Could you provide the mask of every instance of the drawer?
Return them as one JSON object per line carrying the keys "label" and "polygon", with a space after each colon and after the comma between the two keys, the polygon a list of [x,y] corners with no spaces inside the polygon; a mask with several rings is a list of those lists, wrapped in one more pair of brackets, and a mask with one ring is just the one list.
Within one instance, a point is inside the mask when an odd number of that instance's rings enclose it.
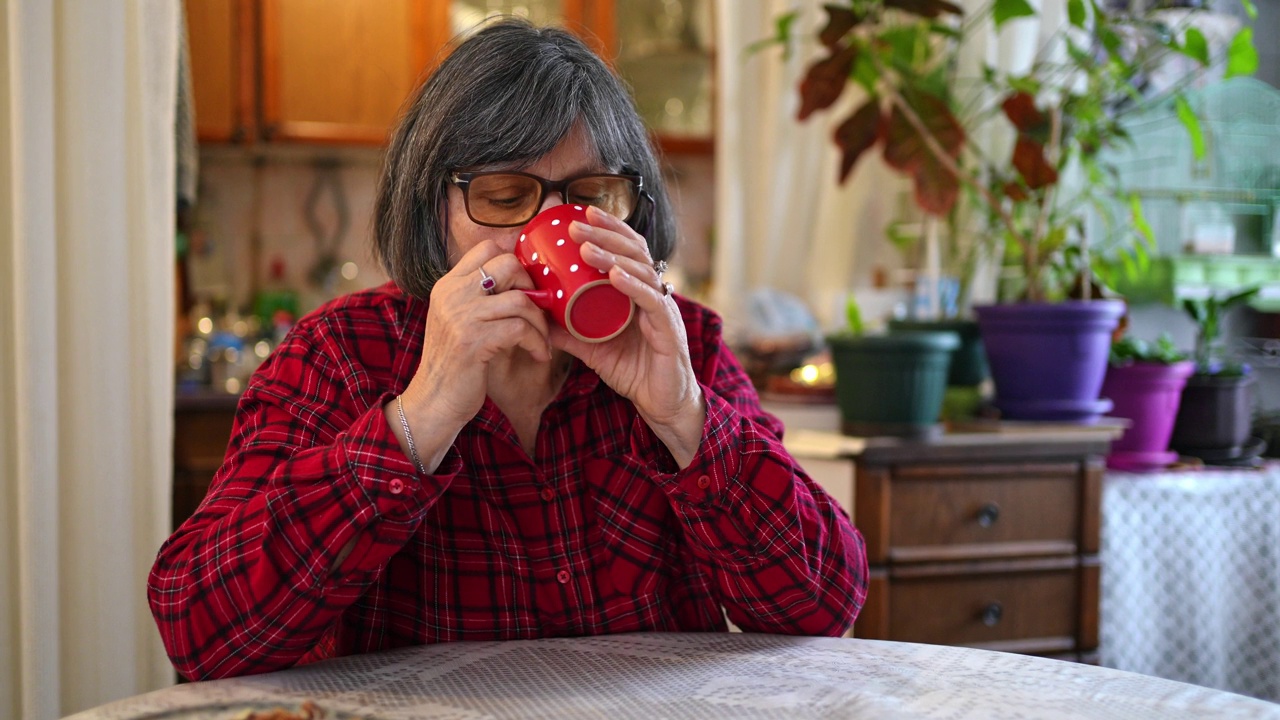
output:
{"label": "drawer", "polygon": [[1074,465],[1057,468],[1050,466],[1038,472],[1033,468],[1019,472],[976,475],[970,468],[953,470],[951,475],[947,468],[915,468],[894,474],[889,487],[887,560],[891,562],[914,562],[1001,557],[1064,555],[1078,553],[1081,528],[1081,481]]}
{"label": "drawer", "polygon": [[1091,649],[1097,638],[1088,626],[1092,615],[1086,612],[1096,585],[1097,566],[1080,567],[1075,559],[1058,560],[987,563],[987,567],[921,566],[916,570],[882,576],[879,592],[872,594],[854,630],[857,637],[935,644],[972,646],[998,650],[1035,653],[1057,653]]}

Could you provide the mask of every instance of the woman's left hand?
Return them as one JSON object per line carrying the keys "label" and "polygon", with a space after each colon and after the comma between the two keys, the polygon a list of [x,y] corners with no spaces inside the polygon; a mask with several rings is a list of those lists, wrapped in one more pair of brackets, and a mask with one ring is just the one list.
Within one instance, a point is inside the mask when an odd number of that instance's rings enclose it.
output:
{"label": "woman's left hand", "polygon": [[570,228],[570,237],[581,244],[582,257],[587,264],[608,272],[611,284],[635,302],[636,313],[627,329],[617,337],[604,343],[585,343],[558,326],[551,327],[551,344],[579,358],[614,390],[630,400],[682,468],[691,462],[701,441],[705,414],[704,398],[691,364],[685,327],[675,300],[664,293],[663,282],[653,266],[646,240],[621,220],[593,207],[588,209],[589,225],[574,221]]}

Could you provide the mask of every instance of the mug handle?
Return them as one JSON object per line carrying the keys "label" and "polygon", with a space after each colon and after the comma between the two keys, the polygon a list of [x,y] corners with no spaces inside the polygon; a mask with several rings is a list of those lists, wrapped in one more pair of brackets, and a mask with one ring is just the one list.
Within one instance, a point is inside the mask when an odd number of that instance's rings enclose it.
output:
{"label": "mug handle", "polygon": [[551,291],[547,290],[539,290],[521,289],[538,307],[544,310],[550,310],[554,307],[555,300]]}

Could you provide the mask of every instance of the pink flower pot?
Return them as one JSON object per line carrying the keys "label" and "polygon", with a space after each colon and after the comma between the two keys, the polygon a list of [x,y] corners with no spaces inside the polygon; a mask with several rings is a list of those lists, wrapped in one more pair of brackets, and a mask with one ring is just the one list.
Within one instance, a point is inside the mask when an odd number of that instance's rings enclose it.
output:
{"label": "pink flower pot", "polygon": [[1178,453],[1167,451],[1183,388],[1194,369],[1194,363],[1185,361],[1173,364],[1138,362],[1122,366],[1108,366],[1101,393],[1115,403],[1110,415],[1129,419],[1132,423],[1122,436],[1112,443],[1106,465],[1115,469],[1131,471],[1158,470],[1177,460]]}

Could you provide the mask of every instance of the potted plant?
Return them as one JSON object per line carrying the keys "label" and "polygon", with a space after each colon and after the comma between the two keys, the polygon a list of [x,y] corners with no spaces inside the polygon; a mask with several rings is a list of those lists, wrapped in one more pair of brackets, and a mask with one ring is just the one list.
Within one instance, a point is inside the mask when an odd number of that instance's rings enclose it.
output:
{"label": "potted plant", "polygon": [[1155,343],[1126,335],[1112,344],[1108,366],[1101,393],[1115,404],[1111,416],[1129,419],[1130,424],[1121,437],[1112,442],[1107,461],[1108,468],[1130,471],[1144,471],[1164,468],[1177,460],[1178,453],[1167,451],[1184,384],[1195,366],[1186,353],[1177,349],[1167,334],[1163,334]]}
{"label": "potted plant", "polygon": [[1227,311],[1248,301],[1258,294],[1260,288],[1254,287],[1228,295],[1183,300],[1182,307],[1196,324],[1195,371],[1187,380],[1171,438],[1171,447],[1184,455],[1199,457],[1208,462],[1232,464],[1251,461],[1265,449],[1256,441],[1251,441],[1253,376],[1248,365],[1228,356],[1222,334],[1222,321]]}
{"label": "potted plant", "polygon": [[[867,96],[837,129],[833,138],[841,153],[840,178],[845,180],[863,154],[879,146],[887,164],[912,178],[916,203],[924,212],[951,220],[971,214],[987,221],[986,242],[1018,265],[1016,303],[975,308],[996,389],[996,404],[1007,417],[1089,422],[1111,406],[1098,397],[1110,345],[1109,335],[1124,311],[1121,302],[1096,300],[1091,265],[1100,255],[1083,232],[1085,209],[1125,196],[1099,154],[1127,137],[1122,118],[1155,102],[1175,102],[1198,155],[1204,151],[1198,121],[1176,88],[1156,99],[1142,96],[1141,73],[1155,52],[1179,52],[1206,66],[1209,60],[1204,36],[1192,27],[1174,33],[1149,17],[1107,14],[1095,0],[1067,0],[1069,27],[1023,71],[1013,73],[986,66],[980,77],[956,81],[957,52],[976,27],[1037,15],[1027,0],[997,0],[973,17],[962,19],[962,8],[946,0],[851,0],[825,6],[829,20],[818,36],[827,54],[812,65],[800,85],[800,120],[833,105],[851,79]],[[1105,254],[1142,257],[1151,240],[1136,199],[1127,206],[1133,215]],[[1010,153],[993,146],[978,147],[973,130],[992,122],[1012,136]],[[1250,71],[1251,35],[1233,44],[1229,73]],[[780,17],[776,40],[789,43],[794,13]],[[961,86],[973,91],[960,98]]]}
{"label": "potted plant", "polygon": [[959,338],[952,332],[897,332],[886,334],[866,334],[856,300],[851,295],[846,305],[847,329],[827,337],[835,373],[836,401],[841,413],[843,433],[856,436],[888,435],[917,438],[928,437],[940,432],[939,416],[946,388],[951,353],[959,344]]}

